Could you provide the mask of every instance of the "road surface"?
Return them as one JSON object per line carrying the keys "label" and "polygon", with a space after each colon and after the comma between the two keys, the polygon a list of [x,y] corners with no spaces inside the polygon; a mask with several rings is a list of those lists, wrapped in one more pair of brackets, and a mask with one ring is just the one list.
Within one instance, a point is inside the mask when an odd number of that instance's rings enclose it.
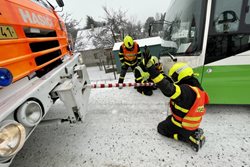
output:
{"label": "road surface", "polygon": [[[83,124],[71,125],[67,123],[61,124],[39,125],[30,137],[23,148],[14,159],[11,167],[169,167],[191,167],[195,166],[200,167],[220,167],[224,166],[231,167],[250,167],[250,106],[228,105],[209,105],[201,126],[204,130],[207,141],[203,148],[197,153],[193,151],[189,145],[164,137],[157,133],[156,126],[166,117],[168,108],[168,98],[164,97],[159,90],[154,91],[153,97],[144,96],[138,93],[132,88],[126,88],[119,90],[118,88],[94,89],[91,92],[87,114]],[[59,118],[67,117],[67,112],[64,107],[62,102],[58,101],[44,119]],[[93,69],[88,69],[90,75],[97,72]],[[109,76],[108,82],[112,82],[112,75]],[[132,81],[131,73],[127,78]],[[102,78],[97,81],[101,82]]]}

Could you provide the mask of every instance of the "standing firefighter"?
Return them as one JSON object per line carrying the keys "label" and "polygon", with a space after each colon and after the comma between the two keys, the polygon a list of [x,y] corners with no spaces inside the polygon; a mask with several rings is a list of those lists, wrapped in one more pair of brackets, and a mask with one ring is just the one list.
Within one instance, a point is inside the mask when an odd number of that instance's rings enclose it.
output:
{"label": "standing firefighter", "polygon": [[122,65],[121,68],[121,72],[118,83],[123,83],[126,73],[129,67],[134,71],[134,69],[141,60],[141,52],[138,44],[134,41],[133,42],[133,38],[129,36],[125,36],[123,44],[120,46],[120,50],[119,55],[120,61]]}
{"label": "standing firefighter", "polygon": [[170,97],[170,106],[172,114],[168,116],[165,120],[159,123],[157,128],[159,133],[167,137],[173,138],[177,140],[183,141],[191,144],[192,148],[197,152],[202,147],[205,141],[205,137],[203,134],[203,129],[199,128],[202,117],[206,111],[204,105],[208,103],[209,99],[207,93],[203,89],[198,81],[194,76],[193,69],[185,63],[178,62],[173,65],[169,71],[169,75],[174,82],[170,82],[170,79],[166,79],[161,73],[159,73],[154,64],[154,61],[148,55],[146,66],[154,83],[160,88],[162,92],[165,96]]}

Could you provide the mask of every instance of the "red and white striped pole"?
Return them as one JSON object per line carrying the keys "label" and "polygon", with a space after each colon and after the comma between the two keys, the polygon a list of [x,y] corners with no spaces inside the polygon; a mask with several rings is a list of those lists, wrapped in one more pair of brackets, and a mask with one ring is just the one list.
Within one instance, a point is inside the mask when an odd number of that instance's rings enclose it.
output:
{"label": "red and white striped pole", "polygon": [[91,84],[87,86],[90,86],[92,88],[106,88],[121,87],[134,87],[145,86],[149,86],[149,87],[154,85],[154,83],[124,83],[120,84],[116,83],[109,83],[105,84]]}

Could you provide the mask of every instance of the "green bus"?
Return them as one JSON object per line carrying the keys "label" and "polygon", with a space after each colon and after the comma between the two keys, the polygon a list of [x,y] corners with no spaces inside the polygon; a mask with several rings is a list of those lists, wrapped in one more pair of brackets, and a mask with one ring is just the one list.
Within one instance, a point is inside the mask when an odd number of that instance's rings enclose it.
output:
{"label": "green bus", "polygon": [[208,92],[211,104],[250,104],[250,0],[174,0],[166,12],[163,29],[160,35],[162,39],[160,55],[161,55],[161,61],[164,65],[164,71],[167,73],[170,67],[176,62],[186,62],[193,67],[195,72],[204,89]]}

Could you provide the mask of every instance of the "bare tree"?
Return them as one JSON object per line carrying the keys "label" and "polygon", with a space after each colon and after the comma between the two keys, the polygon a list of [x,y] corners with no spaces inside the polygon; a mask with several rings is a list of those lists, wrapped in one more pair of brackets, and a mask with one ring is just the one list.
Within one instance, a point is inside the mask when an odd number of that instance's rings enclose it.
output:
{"label": "bare tree", "polygon": [[63,19],[66,26],[67,31],[69,36],[69,40],[70,39],[72,40],[72,44],[74,47],[76,40],[78,31],[82,29],[80,26],[81,20],[78,21],[78,20],[72,18],[72,15],[68,13],[65,13],[60,16],[63,18]]}
{"label": "bare tree", "polygon": [[116,42],[121,41],[122,41],[125,28],[128,23],[127,24],[126,12],[122,11],[123,10],[114,11],[113,9],[109,9],[105,6],[103,6],[103,9],[105,13],[104,19],[103,17],[104,22],[99,22],[95,21],[92,17],[89,16],[89,18],[92,18],[92,22],[98,23],[102,23],[103,26],[97,27],[93,26],[91,30],[89,30],[87,36],[85,33],[85,38],[87,37],[89,42],[90,40],[96,48],[103,48],[112,47]]}
{"label": "bare tree", "polygon": [[94,32],[90,31],[90,34],[88,36],[89,39],[92,38],[92,42],[95,47],[97,48],[101,48],[112,47],[114,43],[114,42],[109,32],[108,32],[109,30],[102,27],[98,27],[100,28],[96,28]]}
{"label": "bare tree", "polygon": [[86,27],[85,25],[84,29],[88,29],[92,28],[92,25],[94,29],[96,27],[100,27],[106,24],[103,22],[101,22],[94,20],[94,18],[88,15],[86,17]]}
{"label": "bare tree", "polygon": [[119,34],[123,33],[125,25],[127,24],[126,11],[125,12],[119,9],[118,11],[114,11],[113,9],[110,10],[106,7],[108,6],[103,6],[103,10],[104,10],[106,17],[105,15],[104,19],[106,23],[106,28],[111,32],[114,42],[118,42],[116,41],[121,40],[121,35]]}
{"label": "bare tree", "polygon": [[[103,48],[112,47],[116,42],[123,41],[123,39],[125,35],[129,35],[133,37],[135,39],[139,39],[145,37],[142,32],[143,28],[142,24],[139,21],[138,23],[134,17],[130,20],[127,19],[126,15],[126,11],[122,11],[121,9],[118,10],[108,9],[106,5],[102,7],[105,13],[105,15],[103,18],[104,22],[100,22],[103,23],[103,26],[94,28],[91,32],[90,30],[87,36],[88,39],[92,41],[93,45],[97,48]],[[91,22],[97,22],[92,19]],[[91,18],[93,17],[88,16]]]}
{"label": "bare tree", "polygon": [[135,20],[134,20],[130,21],[125,25],[125,33],[131,36],[135,39],[139,39],[144,37],[142,33],[142,26],[140,22],[137,22],[137,25]]}
{"label": "bare tree", "polygon": [[[144,28],[147,33],[150,29],[150,26],[153,25],[153,24],[155,21],[154,17],[148,17],[144,25]],[[152,29],[154,30],[154,26]],[[149,34],[149,33],[148,32],[148,34]]]}
{"label": "bare tree", "polygon": [[160,31],[161,33],[164,23],[165,25],[165,15],[167,14],[163,13],[164,14],[160,13],[156,13],[155,17],[148,17],[145,24],[144,23],[144,27],[145,31],[151,31],[147,33],[152,33],[151,36],[158,36],[159,34]]}

